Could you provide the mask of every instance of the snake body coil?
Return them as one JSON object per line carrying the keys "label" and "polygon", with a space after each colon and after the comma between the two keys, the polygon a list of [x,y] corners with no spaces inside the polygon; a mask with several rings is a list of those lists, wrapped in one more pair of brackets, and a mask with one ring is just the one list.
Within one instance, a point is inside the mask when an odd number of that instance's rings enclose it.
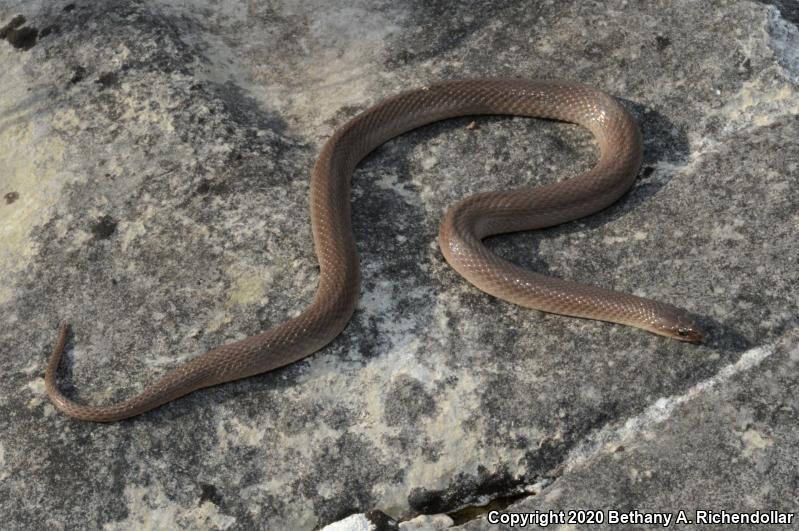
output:
{"label": "snake body coil", "polygon": [[594,168],[576,177],[534,189],[481,193],[466,198],[449,209],[440,227],[440,248],[450,265],[478,288],[502,299],[541,311],[625,324],[684,341],[702,341],[702,332],[683,310],[664,303],[534,273],[506,261],[487,249],[480,240],[491,235],[551,226],[585,216],[609,206],[630,188],[643,160],[640,129],[619,102],[600,91],[572,82],[487,79],[440,82],[386,99],[349,121],[326,142],[311,173],[310,208],[314,242],[320,269],[319,286],[313,301],[299,316],[256,335],[214,349],[172,370],[138,395],[117,404],[100,406],[79,405],[61,394],[56,384],[56,373],[66,341],[67,325],[62,323],[46,372],[46,389],[56,407],[73,418],[103,423],[135,416],[198,389],[262,373],[295,362],[323,348],[345,328],[355,309],[360,287],[359,265],[351,226],[350,205],[350,178],[356,166],[368,153],[391,138],[418,127],[447,118],[468,115],[500,114],[547,118],[576,123],[592,131],[598,143],[601,157]]}

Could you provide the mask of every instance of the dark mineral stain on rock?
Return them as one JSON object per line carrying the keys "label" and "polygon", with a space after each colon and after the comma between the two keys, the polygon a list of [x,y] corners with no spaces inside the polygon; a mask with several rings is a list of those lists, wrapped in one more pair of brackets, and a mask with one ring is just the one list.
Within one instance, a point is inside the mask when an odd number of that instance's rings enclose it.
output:
{"label": "dark mineral stain on rock", "polygon": [[96,82],[101,85],[101,90],[105,88],[109,88],[116,85],[118,82],[118,75],[114,72],[109,72],[100,75]]}
{"label": "dark mineral stain on rock", "polygon": [[21,26],[25,23],[26,18],[22,15],[17,15],[5,26],[2,28],[0,28],[0,38],[5,39],[10,31]]}
{"label": "dark mineral stain on rock", "polygon": [[201,491],[200,499],[199,503],[200,505],[206,501],[209,501],[215,505],[221,506],[222,502],[222,497],[215,486],[211,484],[200,483]]}
{"label": "dark mineral stain on rock", "polygon": [[110,216],[106,215],[99,218],[96,223],[92,226],[91,231],[96,239],[107,239],[115,232],[118,222]]}
{"label": "dark mineral stain on rock", "polygon": [[230,191],[229,186],[224,182],[214,182],[208,179],[203,179],[197,187],[196,190],[197,194],[205,195],[210,193],[216,195],[222,195]]}
{"label": "dark mineral stain on rock", "polygon": [[74,10],[75,9],[75,5],[74,3],[70,3],[70,4],[65,5],[63,9],[64,12],[70,12]]}
{"label": "dark mineral stain on rock", "polygon": [[369,527],[375,531],[392,531],[399,530],[399,523],[383,512],[378,510],[373,510],[363,514],[371,524],[373,524]]}
{"label": "dark mineral stain on rock", "polygon": [[478,518],[494,510],[501,511],[513,503],[531,495],[527,493],[523,493],[506,496],[501,496],[492,500],[488,504],[482,505],[473,505],[464,507],[448,514],[455,524],[459,525]]}
{"label": "dark mineral stain on rock", "polygon": [[671,43],[670,39],[667,37],[658,35],[655,39],[655,43],[658,51],[662,51],[666,49]]}
{"label": "dark mineral stain on rock", "polygon": [[197,193],[202,194],[206,194],[210,191],[211,187],[210,183],[207,179],[203,179],[200,183],[197,188]]}
{"label": "dark mineral stain on rock", "polygon": [[12,19],[10,23],[0,29],[0,38],[7,40],[12,45],[16,48],[24,50],[28,50],[35,45],[38,34],[38,30],[34,27],[22,26],[26,20],[23,15],[17,15]]}
{"label": "dark mineral stain on rock", "polygon": [[71,80],[70,78],[70,83],[75,84],[81,81],[85,78],[87,74],[87,70],[81,66],[77,66],[74,71]]}
{"label": "dark mineral stain on rock", "polygon": [[416,511],[429,514],[434,513],[447,512],[466,499],[475,499],[486,495],[496,497],[498,493],[513,491],[519,485],[519,481],[514,479],[504,470],[497,472],[492,472],[482,466],[478,466],[478,474],[474,476],[461,473],[452,478],[448,487],[441,490],[429,490],[419,487],[412,489],[408,498],[409,505]]}
{"label": "dark mineral stain on rock", "polygon": [[28,50],[33,47],[36,43],[38,32],[36,28],[26,26],[18,29],[19,30],[12,30],[7,37],[8,42],[12,44],[15,47],[24,50]]}
{"label": "dark mineral stain on rock", "polygon": [[60,30],[59,26],[55,25],[50,25],[42,29],[39,35],[39,39],[41,39],[51,34],[52,33],[56,33]]}
{"label": "dark mineral stain on rock", "polygon": [[4,198],[7,204],[11,204],[15,202],[19,197],[19,193],[15,191],[11,191],[13,192],[5,193]]}

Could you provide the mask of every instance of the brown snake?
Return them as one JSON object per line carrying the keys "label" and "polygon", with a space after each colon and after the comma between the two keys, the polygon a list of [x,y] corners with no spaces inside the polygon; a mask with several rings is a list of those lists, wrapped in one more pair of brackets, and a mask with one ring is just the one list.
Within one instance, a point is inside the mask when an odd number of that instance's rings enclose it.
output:
{"label": "brown snake", "polygon": [[600,150],[599,162],[590,170],[573,178],[531,189],[473,194],[449,208],[440,226],[440,248],[450,265],[479,289],[514,304],[547,312],[625,324],[683,341],[700,342],[704,333],[684,311],[671,305],[597,287],[571,282],[525,270],[495,255],[480,240],[492,235],[552,226],[594,213],[612,204],[631,187],[642,162],[642,141],[639,127],[625,109],[612,96],[575,82],[498,79],[444,81],[386,99],[350,120],[326,142],[311,173],[310,208],[313,236],[320,272],[319,286],[313,301],[299,316],[253,336],[214,349],[179,366],[134,397],[113,405],[91,406],[77,404],[63,395],[56,386],[56,373],[66,341],[68,326],[63,322],[46,370],[46,389],[55,406],[68,415],[82,420],[105,422],[135,416],[201,388],[266,372],[302,359],[324,347],[344,329],[354,312],[360,289],[360,274],[350,215],[350,179],[358,163],[375,148],[397,135],[439,120],[466,115],[515,115],[553,119],[579,124],[593,132]]}

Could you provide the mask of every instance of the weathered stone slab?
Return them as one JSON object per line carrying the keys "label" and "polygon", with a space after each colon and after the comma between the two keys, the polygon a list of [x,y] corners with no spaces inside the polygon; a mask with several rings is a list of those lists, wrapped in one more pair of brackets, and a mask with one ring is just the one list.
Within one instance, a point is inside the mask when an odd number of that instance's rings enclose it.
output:
{"label": "weathered stone slab", "polygon": [[[517,508],[623,507],[666,510],[703,503],[722,508],[745,492],[743,509],[789,509],[798,484],[795,422],[798,228],[799,38],[789,3],[735,2],[538,2],[451,3],[134,1],[62,2],[0,1],[0,314],[0,514],[6,527],[309,529],[378,509],[397,522],[527,492]],[[134,420],[101,426],[74,422],[56,412],[44,393],[43,372],[58,320],[68,319],[75,331],[63,364],[61,386],[77,400],[98,404],[129,396],[172,367],[224,342],[252,334],[299,312],[312,296],[317,273],[307,212],[308,174],[321,143],[346,119],[383,97],[442,78],[481,76],[562,77],[593,84],[622,98],[641,123],[646,141],[644,168],[632,191],[606,212],[554,229],[493,239],[497,252],[536,270],[676,303],[700,315],[710,335],[698,348],[616,325],[545,315],[509,305],[479,292],[447,267],[435,243],[439,219],[448,205],[471,192],[551,182],[589,168],[594,156],[591,136],[572,125],[506,118],[457,119],[425,128],[388,143],[365,161],[353,178],[353,221],[363,268],[362,300],[351,325],[328,348],[288,368],[193,394]],[[479,516],[467,528],[486,526]]]}

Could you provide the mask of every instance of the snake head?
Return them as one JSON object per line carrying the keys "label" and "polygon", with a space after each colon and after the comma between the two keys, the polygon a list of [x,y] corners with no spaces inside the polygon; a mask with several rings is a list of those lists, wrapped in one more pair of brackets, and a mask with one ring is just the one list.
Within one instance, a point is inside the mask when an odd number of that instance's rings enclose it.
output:
{"label": "snake head", "polygon": [[668,315],[655,324],[655,332],[657,333],[680,341],[694,343],[700,343],[704,340],[705,334],[702,328],[689,316],[681,309],[674,307],[669,307]]}
{"label": "snake head", "polygon": [[697,325],[688,325],[684,326],[676,327],[676,333],[673,337],[681,341],[696,343],[701,343],[704,339],[704,333]]}

